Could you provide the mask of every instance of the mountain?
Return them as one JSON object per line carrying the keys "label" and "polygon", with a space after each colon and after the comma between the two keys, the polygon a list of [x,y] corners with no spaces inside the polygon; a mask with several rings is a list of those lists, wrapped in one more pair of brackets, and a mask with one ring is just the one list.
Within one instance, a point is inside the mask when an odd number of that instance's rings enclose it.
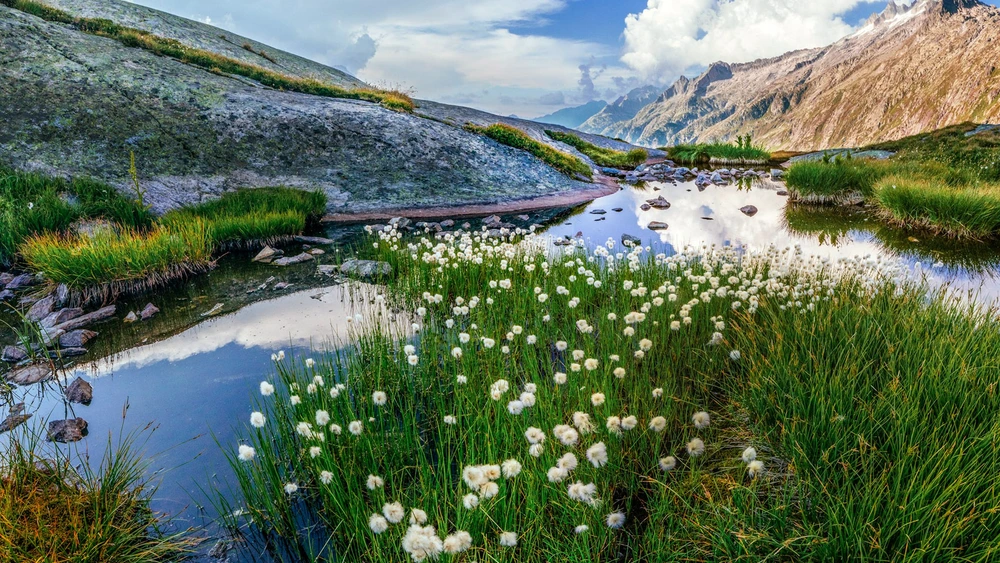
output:
{"label": "mountain", "polygon": [[732,139],[738,135],[751,133],[755,141],[774,149],[811,150],[843,146],[857,146],[907,136],[967,121],[994,122],[1000,120],[1000,10],[973,0],[920,0],[909,6],[891,2],[856,32],[827,47],[790,52],[778,57],[739,64],[715,63],[695,79],[682,78],[629,118],[600,121],[600,113],[582,126],[583,130],[653,146]]}
{"label": "mountain", "polygon": [[[436,207],[503,204],[545,196],[568,197],[577,201],[608,189],[568,178],[527,153],[464,130],[463,125],[503,122],[519,127],[537,140],[571,151],[543,134],[551,126],[418,99],[412,112],[392,110],[370,101],[320,96],[267,85],[258,80],[159,54],[133,40],[126,42],[93,33],[76,18],[100,18],[179,42],[175,53],[194,48],[254,65],[290,79],[307,78],[348,89],[367,88],[365,83],[346,73],[211,26],[119,0],[43,0],[53,9],[36,16],[23,3],[0,1],[0,164],[62,177],[90,176],[128,190],[130,153],[134,153],[146,199],[158,212],[212,198],[237,188],[283,185],[326,192],[331,213],[356,213]],[[593,143],[627,149],[630,145],[585,134]]]}
{"label": "mountain", "polygon": [[560,125],[572,129],[576,129],[586,121],[607,106],[606,102],[602,100],[594,100],[582,105],[574,107],[565,108],[549,114],[535,118],[532,120],[541,123]]}
{"label": "mountain", "polygon": [[659,90],[653,86],[644,86],[630,91],[605,107],[583,123],[579,128],[584,131],[597,132],[615,123],[631,119],[644,107],[659,94]]}

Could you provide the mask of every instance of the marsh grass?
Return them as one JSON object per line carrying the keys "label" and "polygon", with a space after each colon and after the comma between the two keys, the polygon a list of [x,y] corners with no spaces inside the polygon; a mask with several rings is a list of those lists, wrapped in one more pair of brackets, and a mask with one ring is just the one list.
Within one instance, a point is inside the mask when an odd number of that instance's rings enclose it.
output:
{"label": "marsh grass", "polygon": [[573,134],[547,130],[545,134],[554,140],[565,143],[575,148],[588,157],[598,166],[625,169],[633,169],[642,164],[648,159],[648,151],[638,148],[627,151],[621,151],[600,147],[588,142]]}
{"label": "marsh grass", "polygon": [[64,459],[51,459],[39,456],[38,437],[28,436],[21,440],[11,439],[5,448],[0,477],[0,560],[12,562],[41,561],[52,563],[79,563],[97,561],[113,561],[117,563],[180,561],[191,553],[197,542],[180,534],[167,535],[160,532],[160,522],[150,508],[150,498],[156,491],[144,475],[146,467],[136,447],[136,435],[128,435],[115,445],[110,443],[99,466],[95,468],[84,462],[78,469]]}
{"label": "marsh grass", "polygon": [[[286,75],[252,64],[204,50],[188,46],[176,40],[163,37],[138,29],[126,27],[106,19],[98,18],[74,17],[65,12],[33,0],[0,0],[3,4],[47,20],[73,25],[81,31],[114,39],[127,46],[141,48],[161,56],[168,56],[213,72],[239,75],[273,88],[327,97],[362,100],[380,104],[389,109],[411,111],[414,107],[412,98],[405,93],[374,88],[345,88],[313,78],[303,78]],[[270,60],[274,60],[262,53],[257,53]]]}
{"label": "marsh grass", "polygon": [[465,130],[486,136],[498,142],[530,153],[557,170],[572,177],[578,177],[588,180],[592,179],[592,169],[582,160],[569,154],[559,151],[532,138],[524,132],[510,125],[499,123],[484,127],[471,124],[465,124]]}
{"label": "marsh grass", "polygon": [[884,178],[876,185],[874,199],[886,219],[893,224],[922,228],[929,231],[957,238],[986,239],[1000,235],[1000,186],[958,187],[947,187],[936,181],[899,175],[893,175]]}
{"label": "marsh grass", "polygon": [[753,144],[751,136],[742,137],[735,143],[711,143],[683,144],[665,148],[670,158],[675,161],[687,164],[706,164],[710,163],[729,164],[758,164],[765,163],[771,160],[771,154],[764,147]]}

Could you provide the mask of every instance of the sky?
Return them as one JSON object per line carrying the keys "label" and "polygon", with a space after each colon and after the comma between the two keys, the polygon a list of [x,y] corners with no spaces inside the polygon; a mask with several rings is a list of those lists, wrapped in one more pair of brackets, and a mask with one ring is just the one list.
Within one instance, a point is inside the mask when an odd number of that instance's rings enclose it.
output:
{"label": "sky", "polygon": [[667,86],[682,74],[693,76],[715,61],[744,62],[797,49],[827,45],[857,29],[870,15],[885,8],[885,0],[287,0],[133,0],[140,4],[201,21],[349,72],[374,85],[403,88],[417,97],[470,106],[500,114],[534,117],[597,99],[612,100],[635,87],[647,84]]}

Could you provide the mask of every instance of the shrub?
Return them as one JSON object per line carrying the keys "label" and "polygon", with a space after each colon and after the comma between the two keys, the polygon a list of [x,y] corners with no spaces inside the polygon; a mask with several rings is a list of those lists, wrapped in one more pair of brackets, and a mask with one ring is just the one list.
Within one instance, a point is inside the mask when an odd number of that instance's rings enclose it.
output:
{"label": "shrub", "polygon": [[521,130],[507,124],[498,123],[484,127],[469,124],[465,125],[466,130],[484,135],[500,143],[529,152],[557,170],[571,176],[578,175],[588,179],[592,179],[592,170],[585,162],[576,157],[560,151],[533,139]]}
{"label": "shrub", "polygon": [[600,147],[588,142],[573,134],[546,130],[546,135],[553,139],[567,144],[575,148],[590,158],[597,166],[619,168],[634,168],[645,162],[648,158],[648,152],[640,148],[636,148],[626,152]]}

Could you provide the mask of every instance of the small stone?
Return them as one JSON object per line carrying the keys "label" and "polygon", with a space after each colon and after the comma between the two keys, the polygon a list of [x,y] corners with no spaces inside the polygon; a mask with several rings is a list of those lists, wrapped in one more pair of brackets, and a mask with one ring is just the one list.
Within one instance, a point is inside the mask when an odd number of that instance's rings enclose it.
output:
{"label": "small stone", "polygon": [[54,442],[69,443],[81,440],[87,433],[87,429],[88,425],[87,421],[81,418],[74,418],[76,419],[59,420],[49,422],[47,439]]}
{"label": "small stone", "polygon": [[672,205],[666,200],[661,196],[654,199],[648,200],[647,199],[647,203],[652,207],[659,209],[667,209]]}
{"label": "small stone", "polygon": [[304,236],[296,236],[292,239],[296,242],[315,245],[331,245],[335,242],[331,239],[322,237]]}
{"label": "small stone", "polygon": [[39,322],[53,312],[55,305],[56,299],[54,295],[49,295],[35,302],[26,314],[27,319],[34,322]]}
{"label": "small stone", "polygon": [[86,348],[78,347],[69,347],[65,348],[61,348],[58,350],[49,351],[49,358],[55,359],[73,357],[81,356],[87,354],[88,350]]}
{"label": "small stone", "polygon": [[590,214],[597,215],[603,215],[607,213],[604,209],[594,209],[589,212]]}
{"label": "small stone", "polygon": [[5,376],[7,380],[18,385],[30,385],[50,379],[53,375],[52,367],[45,362],[44,364],[34,364],[19,368],[12,371]]}
{"label": "small stone", "polygon": [[352,259],[343,263],[340,268],[341,273],[348,276],[364,279],[371,279],[390,275],[392,271],[391,265],[385,262],[381,262],[369,260],[360,260]]}
{"label": "small stone", "polygon": [[617,212],[622,212],[623,210],[623,208],[617,207],[616,208],[612,208],[612,211]]}
{"label": "small stone", "polygon": [[388,224],[398,230],[401,230],[408,227],[412,224],[412,220],[402,217],[396,217],[389,220]]}
{"label": "small stone", "polygon": [[288,282],[279,282],[271,289],[275,291],[284,290],[294,285]]}
{"label": "small stone", "polygon": [[0,291],[0,302],[8,301],[15,297],[15,294],[9,290],[5,289]]}
{"label": "small stone", "polygon": [[645,203],[644,203],[640,205],[640,209],[644,211],[647,211],[652,208],[651,207],[649,204]]}
{"label": "small stone", "polygon": [[788,196],[789,194],[790,193],[786,190],[778,190],[776,193],[776,195],[781,196]]}
{"label": "small stone", "polygon": [[66,387],[65,392],[66,399],[71,402],[87,405],[91,403],[93,396],[93,389],[91,384],[78,376],[70,385]]}
{"label": "small stone", "polygon": [[525,214],[520,214],[522,215],[517,215],[517,217],[516,218],[521,221],[528,221],[530,220],[530,216]]}
{"label": "small stone", "polygon": [[779,169],[771,169],[770,172],[772,179],[779,179],[783,177],[784,175],[784,171]]}
{"label": "small stone", "polygon": [[446,220],[442,221],[438,224],[444,228],[449,228],[454,227],[456,221],[449,219]]}
{"label": "small stone", "polygon": [[274,260],[271,264],[275,266],[280,266],[282,267],[301,263],[314,260],[314,258],[311,254],[303,252],[295,256],[289,257],[284,257]]}
{"label": "small stone", "polygon": [[653,230],[664,230],[668,229],[668,224],[662,222],[656,221],[652,221],[647,225],[648,229]]}
{"label": "small stone", "polygon": [[123,322],[126,323],[132,323],[138,320],[138,315],[133,311],[131,311],[124,317]]}
{"label": "small stone", "polygon": [[0,272],[0,285],[6,286],[9,283],[16,277],[9,272]]}
{"label": "small stone", "polygon": [[10,363],[18,363],[28,358],[28,354],[22,347],[9,345],[5,347],[0,355],[0,360]]}
{"label": "small stone", "polygon": [[759,211],[756,207],[752,205],[748,205],[741,208],[740,209],[741,212],[748,216],[753,216]]}
{"label": "small stone", "polygon": [[322,264],[317,266],[317,272],[322,275],[331,276],[335,275],[339,272],[339,268],[334,265],[324,265]]}
{"label": "small stone", "polygon": [[161,310],[151,303],[147,303],[146,305],[140,313],[140,318],[145,321],[151,318],[160,312]]}
{"label": "small stone", "polygon": [[8,432],[19,426],[31,418],[32,414],[21,414],[24,407],[24,403],[20,403],[12,407],[10,413],[0,424],[0,433]]}
{"label": "small stone", "polygon": [[6,284],[6,289],[13,290],[21,289],[35,285],[37,281],[34,275],[28,274],[22,274],[12,279],[11,281]]}
{"label": "small stone", "polygon": [[308,254],[315,256],[324,255],[325,251],[321,249],[317,248],[312,248],[308,250]]}
{"label": "small stone", "polygon": [[254,262],[269,263],[275,259],[283,255],[283,252],[275,249],[269,246],[265,246],[252,260]]}
{"label": "small stone", "polygon": [[499,228],[502,224],[502,220],[498,215],[493,215],[486,218],[482,221],[483,225],[490,229],[494,229]]}
{"label": "small stone", "polygon": [[78,329],[73,331],[62,334],[59,338],[58,342],[60,347],[65,348],[81,348],[86,345],[86,343],[99,334],[96,332],[84,329]]}
{"label": "small stone", "polygon": [[632,247],[640,245],[642,241],[637,237],[627,234],[623,234],[621,238],[622,244],[628,247]]}
{"label": "small stone", "polygon": [[59,284],[54,292],[56,299],[55,307],[60,308],[64,307],[68,304],[70,297],[70,290],[66,284]]}

